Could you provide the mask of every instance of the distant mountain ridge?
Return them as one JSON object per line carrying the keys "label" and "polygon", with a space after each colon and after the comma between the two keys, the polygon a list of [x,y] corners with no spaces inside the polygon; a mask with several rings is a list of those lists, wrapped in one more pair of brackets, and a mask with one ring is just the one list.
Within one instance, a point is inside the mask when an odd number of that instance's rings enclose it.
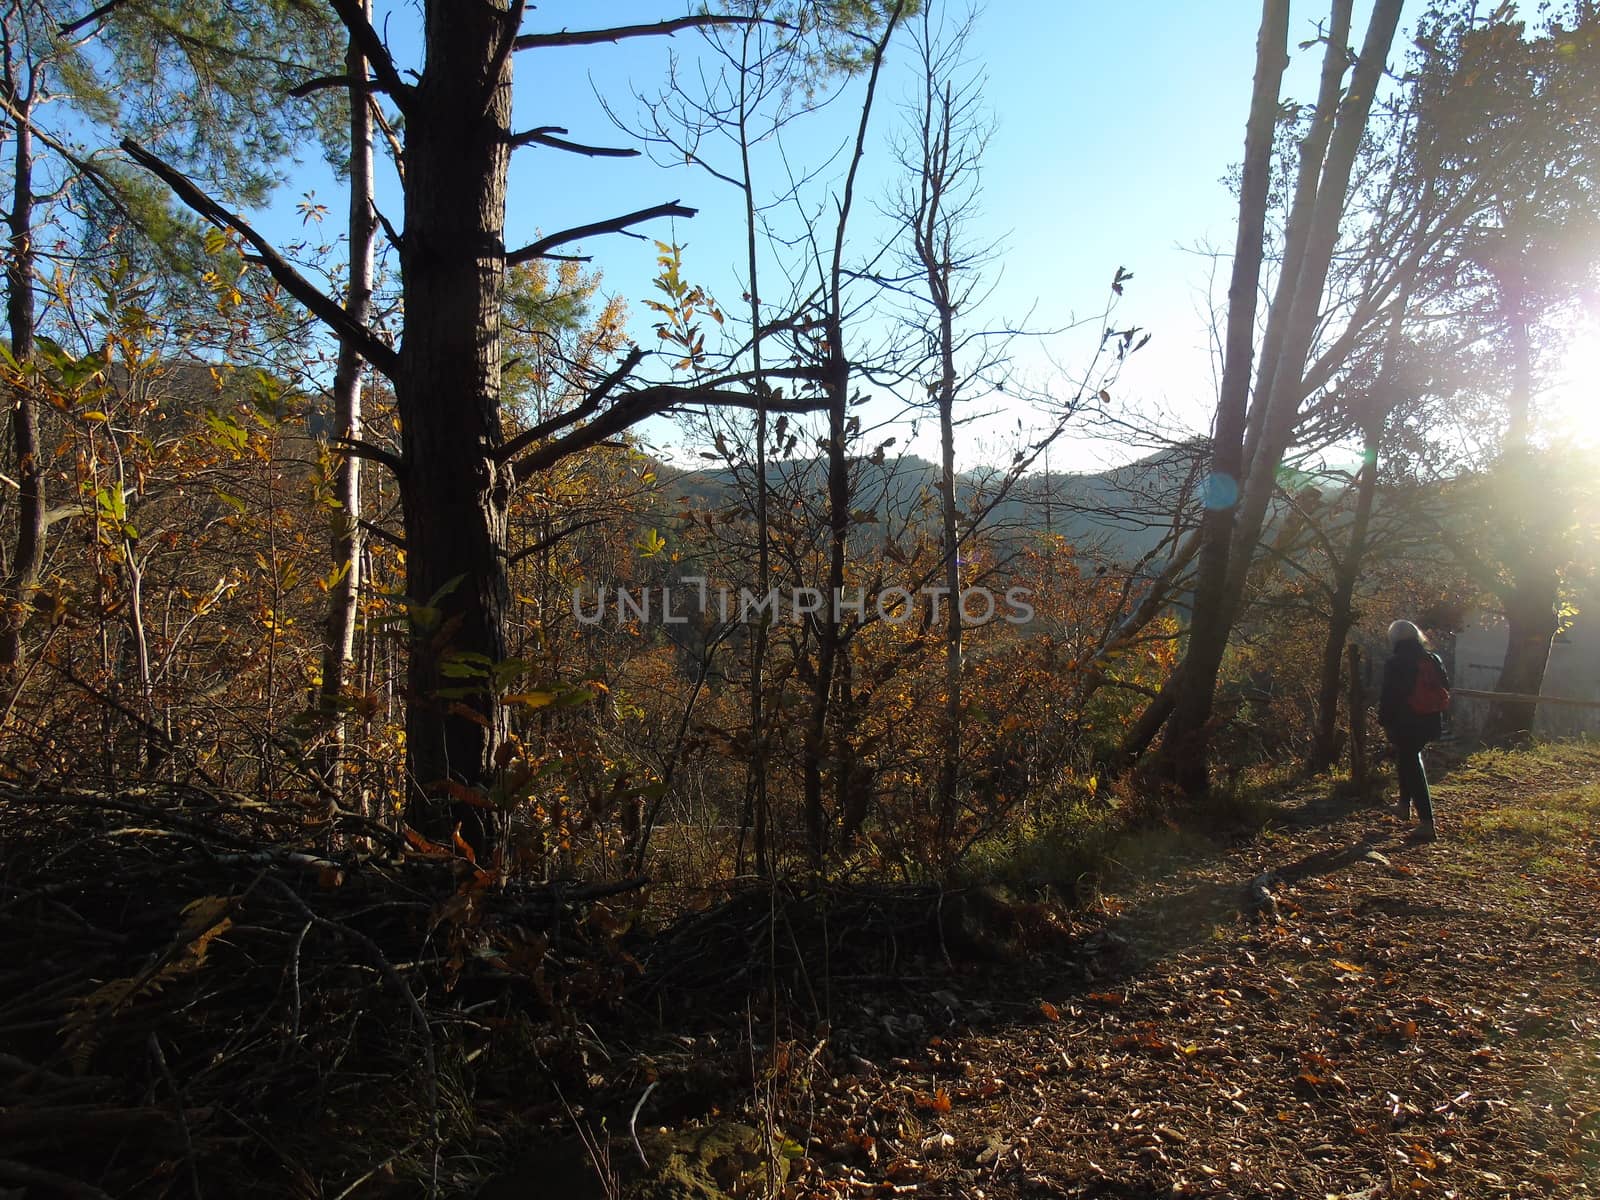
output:
{"label": "distant mountain ridge", "polygon": [[[1170,529],[1174,514],[1205,459],[1206,445],[1196,442],[1164,449],[1129,464],[1095,473],[1030,473],[1018,479],[984,519],[982,527],[1000,534],[1047,533],[1061,536],[1086,556],[1110,562],[1133,562],[1155,546]],[[925,459],[910,455],[880,463],[857,461],[855,509],[882,513],[887,509],[904,518],[920,503],[937,504],[940,468]],[[696,507],[726,507],[737,490],[734,473],[723,466],[689,470],[663,470],[670,494]],[[821,505],[825,462],[819,458],[783,460],[769,465],[769,479],[775,492],[806,495]],[[964,513],[987,505],[1005,472],[985,469],[957,473],[957,494]]]}

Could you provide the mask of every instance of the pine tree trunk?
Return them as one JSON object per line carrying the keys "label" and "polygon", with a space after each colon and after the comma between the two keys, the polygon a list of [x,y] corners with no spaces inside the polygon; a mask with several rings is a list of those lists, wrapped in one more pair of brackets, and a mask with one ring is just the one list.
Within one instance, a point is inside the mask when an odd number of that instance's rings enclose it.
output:
{"label": "pine tree trunk", "polygon": [[[361,577],[361,459],[335,448],[334,501],[340,506],[333,516],[332,565],[343,573],[329,592],[322,665],[321,707],[331,740],[322,770],[331,784],[338,786],[347,725],[346,707],[341,698],[347,682],[347,666],[352,662]],[[372,296],[376,226],[373,205],[373,126],[369,94],[364,86],[350,87],[349,163],[350,184],[348,221],[349,261],[345,308],[355,322],[365,326],[369,320]],[[350,338],[341,339],[333,391],[335,437],[355,441],[362,437],[362,357]],[[368,69],[365,57],[352,38],[345,63],[350,78],[365,83]],[[370,0],[365,7],[370,18]]]}
{"label": "pine tree trunk", "polygon": [[[511,107],[510,0],[429,0],[426,9],[426,62],[406,125],[406,223],[401,250],[406,321],[395,388],[402,429],[407,591],[412,604],[437,610],[416,613],[408,674],[407,748],[413,788],[412,823],[436,834],[449,831],[437,799],[453,784],[482,788],[491,782],[507,725],[486,678],[444,674],[443,665],[476,672],[506,659],[504,624],[509,605],[507,512],[513,472],[494,458],[502,440],[500,403],[501,317],[505,248],[503,241]],[[489,838],[481,807],[457,802],[449,815],[480,849]]]}
{"label": "pine tree trunk", "polygon": [[[11,420],[17,495],[17,522],[11,564],[0,601],[0,680],[14,677],[23,662],[22,636],[43,565],[45,501],[44,469],[41,454],[37,403],[29,383],[22,381],[11,391]],[[9,215],[9,252],[6,270],[8,321],[11,353],[16,362],[25,368],[34,351],[36,316],[34,293],[35,253],[32,241],[32,221],[35,196],[32,190],[33,148],[30,124],[32,101],[21,102],[7,80],[9,97],[21,116],[15,123],[14,169],[12,203]]]}

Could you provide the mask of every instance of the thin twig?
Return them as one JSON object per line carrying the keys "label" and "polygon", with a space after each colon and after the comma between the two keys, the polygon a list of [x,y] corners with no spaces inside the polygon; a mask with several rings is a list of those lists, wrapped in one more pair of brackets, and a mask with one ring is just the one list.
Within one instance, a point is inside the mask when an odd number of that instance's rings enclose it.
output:
{"label": "thin twig", "polygon": [[377,944],[365,934],[349,926],[316,913],[292,888],[278,879],[270,878],[268,882],[287,898],[309,921],[347,938],[367,951],[383,975],[402,996],[420,1030],[430,1115],[430,1131],[432,1143],[432,1194],[437,1194],[441,1147],[440,1140],[439,1089],[436,1058],[429,1021],[414,993]]}
{"label": "thin twig", "polygon": [[193,1141],[181,1092],[162,1051],[156,1031],[152,1031],[148,1038],[148,1044],[152,1057],[173,1095],[173,1101],[194,1199],[201,1200],[203,1194],[197,1170]]}
{"label": "thin twig", "polygon": [[650,1170],[650,1164],[643,1150],[637,1135],[637,1122],[638,1116],[644,1104],[658,1085],[659,1081],[652,1081],[647,1087],[633,1108],[629,1125],[630,1135],[641,1162],[646,1170]]}

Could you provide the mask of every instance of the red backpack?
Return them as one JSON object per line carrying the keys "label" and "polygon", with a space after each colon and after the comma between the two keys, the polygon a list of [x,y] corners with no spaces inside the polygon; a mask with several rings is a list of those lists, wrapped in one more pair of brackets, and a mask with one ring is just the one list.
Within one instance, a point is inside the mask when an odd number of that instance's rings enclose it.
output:
{"label": "red backpack", "polygon": [[1425,655],[1419,659],[1414,684],[1408,699],[1409,708],[1415,715],[1424,716],[1441,714],[1449,708],[1451,698],[1442,670],[1432,658]]}

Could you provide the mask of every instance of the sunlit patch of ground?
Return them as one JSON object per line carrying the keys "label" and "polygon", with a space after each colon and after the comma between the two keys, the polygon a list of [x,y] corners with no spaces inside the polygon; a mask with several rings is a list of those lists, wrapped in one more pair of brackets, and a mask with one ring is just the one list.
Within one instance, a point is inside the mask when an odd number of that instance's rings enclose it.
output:
{"label": "sunlit patch of ground", "polygon": [[[851,995],[849,1012],[872,1014],[880,1033],[842,1017],[835,1042],[856,1050],[816,1089],[808,1153],[791,1194],[969,1197],[1078,1196],[1382,1197],[1585,1196],[1600,1192],[1600,746],[1578,744],[1481,755],[1452,769],[1435,789],[1443,840],[1421,845],[1381,809],[1330,810],[1320,788],[1285,826],[1247,846],[1108,888],[1097,899],[1113,953],[1016,965],[883,993]],[[1243,884],[1273,870],[1276,913],[1247,912]]]}

